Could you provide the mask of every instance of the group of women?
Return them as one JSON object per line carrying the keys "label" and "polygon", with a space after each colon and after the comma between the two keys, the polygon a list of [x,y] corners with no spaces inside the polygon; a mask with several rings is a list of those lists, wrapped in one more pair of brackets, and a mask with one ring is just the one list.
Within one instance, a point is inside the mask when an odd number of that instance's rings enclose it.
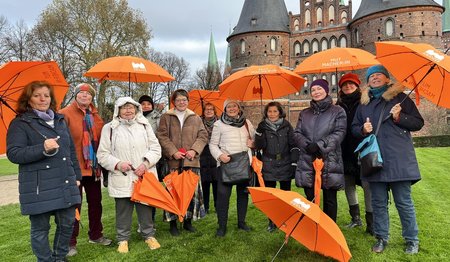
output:
{"label": "group of women", "polygon": [[[209,211],[210,184],[213,186],[214,206],[217,213],[218,228],[215,236],[222,237],[227,233],[229,202],[233,184],[223,183],[219,166],[230,162],[232,154],[243,153],[251,160],[255,151],[263,163],[262,171],[266,187],[275,187],[278,181],[282,190],[291,190],[291,179],[295,178],[295,184],[303,189],[309,201],[314,199],[315,172],[312,162],[319,157],[325,163],[322,172],[323,211],[333,220],[337,219],[337,190],[345,189],[351,217],[349,227],[362,226],[355,185],[360,184],[364,187],[367,232],[375,235],[377,241],[372,248],[373,252],[384,252],[389,236],[388,191],[391,190],[401,219],[406,246],[405,252],[411,255],[418,252],[418,230],[411,195],[411,185],[421,179],[409,131],[419,130],[423,125],[423,120],[413,102],[404,94],[401,86],[392,84],[386,69],[379,65],[367,69],[367,88],[361,89],[359,77],[352,73],[344,75],[339,82],[340,89],[336,106],[329,94],[328,81],[321,79],[314,80],[310,86],[311,101],[309,107],[301,111],[295,129],[291,126],[280,103],[271,101],[264,109],[264,118],[255,129],[245,115],[239,102],[234,100],[225,101],[222,115],[217,116],[213,105],[206,103],[201,117],[188,109],[189,95],[185,90],[176,90],[170,98],[175,107],[163,114],[153,127],[145,117],[141,104],[128,97],[119,98],[115,104],[113,119],[103,127],[97,153],[99,164],[109,172],[108,190],[115,203],[118,252],[127,253],[131,230],[133,208],[136,208],[140,233],[151,250],[161,247],[156,239],[151,207],[131,201],[133,181],[150,171],[157,177],[156,165],[162,155],[170,170],[190,169],[201,177],[185,217],[183,228],[189,232],[196,232],[191,221],[204,217]],[[33,82],[26,86],[19,100],[18,117],[12,121],[7,133],[7,156],[13,162],[19,164],[20,199],[22,214],[29,215],[31,223],[31,243],[33,251],[40,261],[63,261],[68,251],[76,205],[81,202],[78,186],[82,177],[71,135],[63,116],[57,113],[53,89],[47,82]],[[383,169],[370,177],[360,177],[356,155],[353,151],[361,139],[374,132],[372,124],[384,119],[378,131],[378,140],[385,163]],[[252,230],[246,222],[248,199],[247,182],[236,183],[237,205],[237,228],[244,231]],[[54,215],[57,226],[53,250],[48,246],[49,217]],[[175,236],[179,234],[175,215],[165,212],[165,220],[170,222],[170,233]],[[277,227],[269,220],[267,230],[272,233]],[[149,101],[153,101],[146,98],[139,102]]]}

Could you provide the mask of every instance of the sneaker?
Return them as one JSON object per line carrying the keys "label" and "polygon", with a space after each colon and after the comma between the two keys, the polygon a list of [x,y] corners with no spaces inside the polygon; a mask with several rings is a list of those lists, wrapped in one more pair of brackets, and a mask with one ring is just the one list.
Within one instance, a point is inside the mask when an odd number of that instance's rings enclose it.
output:
{"label": "sneaker", "polygon": [[417,254],[419,251],[419,243],[415,241],[407,241],[406,244],[405,253],[408,254]]}
{"label": "sneaker", "polygon": [[128,248],[128,241],[124,240],[126,241],[121,241],[118,243],[118,247],[117,251],[120,253],[128,253],[129,249]]}
{"label": "sneaker", "polygon": [[89,239],[89,243],[95,244],[99,244],[102,245],[107,246],[111,245],[112,242],[113,241],[103,236],[101,237],[100,238],[95,240]]}
{"label": "sneaker", "polygon": [[71,257],[77,255],[77,250],[75,246],[71,246],[70,245],[69,250],[66,256],[69,257]]}
{"label": "sneaker", "polygon": [[267,228],[267,231],[270,233],[274,232],[277,228],[277,227],[274,223],[270,221]]}
{"label": "sneaker", "polygon": [[372,246],[372,251],[376,253],[382,253],[386,247],[388,243],[388,242],[380,238],[378,238],[376,243]]}
{"label": "sneaker", "polygon": [[157,240],[153,237],[150,237],[145,240],[145,241],[150,249],[153,250],[157,249],[161,247]]}
{"label": "sneaker", "polygon": [[354,219],[352,219],[351,223],[350,223],[347,225],[345,226],[348,228],[361,227],[362,225],[362,220],[358,217]]}

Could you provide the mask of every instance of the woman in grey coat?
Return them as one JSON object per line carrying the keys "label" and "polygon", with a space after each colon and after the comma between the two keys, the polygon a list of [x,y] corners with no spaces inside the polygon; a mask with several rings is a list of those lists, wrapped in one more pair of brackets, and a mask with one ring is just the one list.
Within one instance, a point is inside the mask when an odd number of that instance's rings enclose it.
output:
{"label": "woman in grey coat", "polygon": [[298,122],[294,132],[294,139],[297,145],[300,149],[300,155],[295,176],[296,186],[303,187],[308,200],[312,201],[314,198],[314,188],[315,172],[313,166],[313,161],[317,158],[322,158],[324,162],[324,166],[322,172],[323,209],[326,214],[335,221],[337,217],[337,191],[344,188],[344,177],[343,162],[341,152],[341,145],[346,133],[346,115],[344,110],[339,106],[333,105],[332,98],[328,95],[329,89],[327,80],[322,79],[317,79],[311,83],[310,89],[312,99],[310,103],[310,107],[305,109],[300,112]]}

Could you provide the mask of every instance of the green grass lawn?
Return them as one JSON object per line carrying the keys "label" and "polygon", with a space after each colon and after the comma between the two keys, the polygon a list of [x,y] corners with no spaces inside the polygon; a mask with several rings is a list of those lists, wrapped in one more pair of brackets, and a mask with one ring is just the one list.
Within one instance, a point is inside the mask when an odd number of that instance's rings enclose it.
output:
{"label": "green grass lawn", "polygon": [[[88,227],[86,212],[82,212],[82,222],[85,226],[81,230],[78,240],[78,255],[69,259],[72,261],[237,261],[270,261],[284,241],[284,232],[268,233],[265,229],[267,225],[267,217],[250,203],[246,222],[254,229],[249,233],[237,230],[236,206],[234,192],[230,204],[228,232],[225,238],[215,238],[217,224],[216,213],[212,213],[202,220],[193,222],[198,231],[194,233],[181,232],[180,237],[171,237],[168,231],[169,224],[162,222],[161,213],[158,209],[156,225],[157,229],[156,237],[162,246],[159,250],[150,251],[136,231],[136,218],[133,226],[132,237],[129,244],[130,252],[124,255],[116,252],[116,245],[106,247],[89,244],[87,235]],[[389,205],[391,220],[391,238],[388,246],[383,254],[375,254],[370,251],[374,238],[363,232],[365,228],[348,229],[344,226],[350,221],[344,191],[338,193],[339,209],[337,222],[344,234],[353,257],[352,261],[450,261],[450,201],[449,176],[450,160],[450,148],[418,148],[417,153],[423,179],[413,187],[413,193],[419,226],[420,250],[419,254],[412,256],[404,255],[404,242],[401,236],[401,225],[393,202]],[[29,219],[20,213],[18,204],[0,207],[0,256],[2,261],[31,261],[35,260],[31,250],[29,239]],[[333,261],[309,251],[292,238],[277,257],[276,261]],[[115,238],[114,203],[105,190],[103,202],[103,221],[105,236]],[[362,189],[359,189],[360,204],[364,205],[362,199]],[[302,190],[293,186],[293,190],[303,193]],[[56,226],[52,225],[52,231]]]}
{"label": "green grass lawn", "polygon": [[0,176],[4,175],[8,175],[17,174],[18,172],[18,167],[17,165],[12,163],[5,157],[6,158],[0,158]]}

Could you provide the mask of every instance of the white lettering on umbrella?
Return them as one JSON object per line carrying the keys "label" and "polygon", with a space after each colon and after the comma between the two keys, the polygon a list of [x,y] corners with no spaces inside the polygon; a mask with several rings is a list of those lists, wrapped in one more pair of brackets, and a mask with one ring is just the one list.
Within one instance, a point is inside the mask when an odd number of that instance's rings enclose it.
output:
{"label": "white lettering on umbrella", "polygon": [[309,210],[311,206],[310,204],[304,202],[299,198],[294,198],[291,202],[290,204],[298,208],[303,212],[305,212]]}
{"label": "white lettering on umbrella", "polygon": [[145,65],[142,63],[136,63],[132,62],[132,66],[135,71],[147,71]]}
{"label": "white lettering on umbrella", "polygon": [[427,50],[426,52],[425,50],[425,55],[431,59],[432,60],[436,62],[439,62],[443,60],[444,59],[444,55],[442,55],[438,53],[433,50]]}
{"label": "white lettering on umbrella", "polygon": [[334,67],[346,65],[350,64],[352,62],[349,60],[341,60],[340,56],[339,58],[331,58],[330,61],[326,62],[322,62],[322,67]]}

